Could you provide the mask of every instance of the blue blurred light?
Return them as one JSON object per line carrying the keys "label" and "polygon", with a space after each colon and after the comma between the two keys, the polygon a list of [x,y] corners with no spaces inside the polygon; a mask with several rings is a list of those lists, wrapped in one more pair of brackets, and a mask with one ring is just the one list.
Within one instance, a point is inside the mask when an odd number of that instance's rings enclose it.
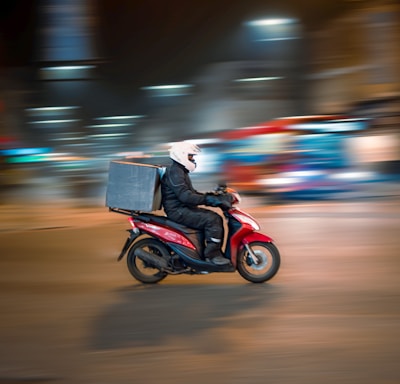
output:
{"label": "blue blurred light", "polygon": [[5,156],[18,156],[35,155],[48,153],[52,150],[49,148],[41,147],[43,148],[17,148],[1,150],[0,153]]}

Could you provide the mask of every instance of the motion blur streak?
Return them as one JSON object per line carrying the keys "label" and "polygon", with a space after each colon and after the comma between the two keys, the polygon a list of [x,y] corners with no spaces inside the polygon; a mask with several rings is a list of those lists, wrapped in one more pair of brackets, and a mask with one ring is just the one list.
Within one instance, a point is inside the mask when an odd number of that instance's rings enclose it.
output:
{"label": "motion blur streak", "polygon": [[[42,3],[38,11],[37,30],[43,31],[36,43],[38,60],[36,67],[7,68],[3,82],[1,140],[2,167],[0,172],[4,199],[30,191],[25,198],[53,195],[55,199],[99,202],[104,191],[109,161],[127,154],[131,161],[165,162],[166,148],[160,149],[163,144],[183,139],[219,141],[219,144],[205,145],[196,178],[199,183],[225,178],[246,193],[264,194],[280,201],[295,198],[322,198],[363,197],[373,183],[395,183],[399,180],[400,135],[398,130],[400,105],[399,80],[400,57],[398,44],[399,28],[399,7],[396,3],[380,2],[346,8],[317,27],[310,28],[301,13],[277,17],[253,10],[254,20],[243,17],[234,30],[225,30],[224,41],[231,40],[219,59],[211,59],[178,82],[166,75],[163,83],[135,85],[127,71],[122,83],[107,69],[120,65],[113,55],[98,60],[100,51],[107,52],[98,43],[103,15],[92,2],[54,1]],[[291,116],[320,116],[331,115],[332,125],[301,122],[287,128],[293,132],[278,132],[242,138],[237,142],[226,139],[225,133],[260,126],[276,119]],[[23,151],[32,148],[50,148],[49,152],[22,157]],[[290,36],[297,37],[294,41],[272,41]],[[57,24],[51,35],[46,26]],[[59,75],[43,75],[59,71]],[[131,85],[131,93],[125,89]]]}

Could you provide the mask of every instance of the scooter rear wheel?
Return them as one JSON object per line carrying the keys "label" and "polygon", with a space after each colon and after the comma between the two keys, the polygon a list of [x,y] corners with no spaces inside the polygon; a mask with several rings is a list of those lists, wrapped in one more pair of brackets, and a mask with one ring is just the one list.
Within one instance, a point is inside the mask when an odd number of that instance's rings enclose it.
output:
{"label": "scooter rear wheel", "polygon": [[280,265],[280,255],[278,249],[273,243],[265,242],[251,242],[249,245],[253,255],[252,256],[246,247],[245,247],[239,252],[237,262],[237,268],[240,275],[247,280],[254,283],[262,283],[271,279],[278,272]]}
{"label": "scooter rear wheel", "polygon": [[136,279],[143,283],[150,284],[154,284],[159,282],[164,279],[168,273],[160,271],[160,270],[149,265],[134,254],[136,249],[140,248],[161,258],[163,257],[168,258],[169,256],[168,252],[163,244],[159,241],[155,239],[149,238],[145,238],[135,243],[130,249],[128,254],[127,261],[128,268],[132,276]]}

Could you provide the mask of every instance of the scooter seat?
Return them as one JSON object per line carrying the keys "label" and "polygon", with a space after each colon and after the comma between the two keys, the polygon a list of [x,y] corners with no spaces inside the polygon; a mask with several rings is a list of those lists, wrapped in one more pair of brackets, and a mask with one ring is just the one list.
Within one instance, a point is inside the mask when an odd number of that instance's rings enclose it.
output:
{"label": "scooter seat", "polygon": [[156,223],[170,227],[171,227],[186,234],[191,234],[202,233],[199,230],[185,226],[174,221],[173,221],[166,216],[162,216],[150,214],[141,214],[141,216],[144,216],[150,220],[148,221],[152,221]]}

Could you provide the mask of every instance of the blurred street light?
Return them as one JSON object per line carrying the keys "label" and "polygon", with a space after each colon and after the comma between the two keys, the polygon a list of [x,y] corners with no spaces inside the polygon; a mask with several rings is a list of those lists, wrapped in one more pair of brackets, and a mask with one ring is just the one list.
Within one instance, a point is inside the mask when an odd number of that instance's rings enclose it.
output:
{"label": "blurred street light", "polygon": [[257,26],[255,27],[262,26],[266,26],[279,25],[290,24],[295,22],[295,19],[283,18],[273,18],[269,19],[266,19],[254,20],[247,23],[250,26]]}
{"label": "blurred street light", "polygon": [[185,96],[190,94],[190,90],[192,89],[193,85],[189,84],[173,84],[171,85],[159,85],[142,87],[142,90],[147,91],[150,96],[155,97],[162,97],[181,96]]}
{"label": "blurred street light", "polygon": [[254,41],[270,41],[291,40],[300,38],[298,27],[298,23],[297,19],[291,18],[268,18],[264,19],[254,20],[246,22],[246,25],[252,28],[252,33]]}

